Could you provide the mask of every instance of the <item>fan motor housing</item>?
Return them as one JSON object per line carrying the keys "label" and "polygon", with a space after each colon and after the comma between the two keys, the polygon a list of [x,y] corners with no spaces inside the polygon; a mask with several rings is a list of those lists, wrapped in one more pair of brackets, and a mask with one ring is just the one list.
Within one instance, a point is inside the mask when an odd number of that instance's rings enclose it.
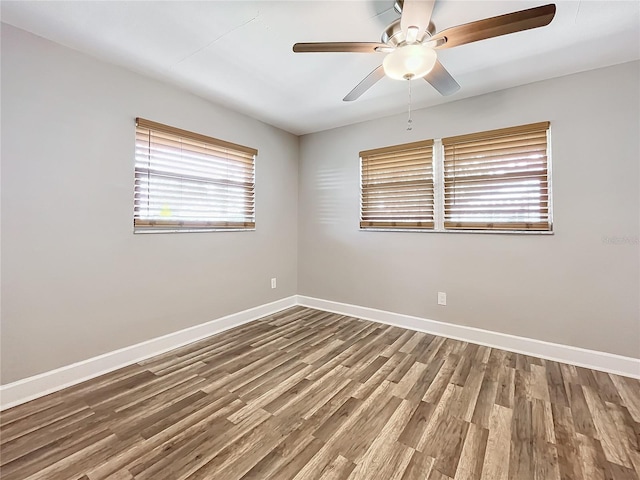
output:
{"label": "fan motor housing", "polygon": [[[400,19],[397,19],[388,26],[382,34],[381,42],[393,47],[397,47],[403,44],[407,40],[400,24]],[[430,21],[428,28],[424,31],[419,33],[416,39],[418,42],[422,42],[432,37],[435,32],[435,25]]]}

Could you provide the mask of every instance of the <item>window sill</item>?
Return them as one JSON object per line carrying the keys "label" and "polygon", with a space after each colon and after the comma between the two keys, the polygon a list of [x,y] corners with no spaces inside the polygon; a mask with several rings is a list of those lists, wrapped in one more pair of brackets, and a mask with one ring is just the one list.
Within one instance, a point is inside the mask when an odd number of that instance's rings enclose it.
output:
{"label": "window sill", "polygon": [[531,231],[509,230],[461,230],[429,229],[423,229],[379,228],[359,228],[360,231],[367,232],[400,232],[423,233],[444,233],[463,234],[467,233],[480,234],[490,234],[513,235],[553,235],[555,231]]}
{"label": "window sill", "polygon": [[222,232],[238,232],[255,231],[255,228],[222,229],[217,229],[213,228],[211,229],[140,229],[132,231],[135,235],[142,234],[153,234],[176,233],[199,233]]}

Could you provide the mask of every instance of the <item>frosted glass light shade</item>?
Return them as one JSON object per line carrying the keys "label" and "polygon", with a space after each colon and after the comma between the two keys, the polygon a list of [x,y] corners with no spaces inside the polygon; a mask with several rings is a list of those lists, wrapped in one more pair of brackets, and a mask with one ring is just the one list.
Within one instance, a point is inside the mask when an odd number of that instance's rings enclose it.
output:
{"label": "frosted glass light shade", "polygon": [[383,61],[383,68],[387,76],[394,79],[402,80],[425,77],[433,68],[437,59],[437,54],[432,48],[421,45],[406,45],[396,49],[385,57]]}

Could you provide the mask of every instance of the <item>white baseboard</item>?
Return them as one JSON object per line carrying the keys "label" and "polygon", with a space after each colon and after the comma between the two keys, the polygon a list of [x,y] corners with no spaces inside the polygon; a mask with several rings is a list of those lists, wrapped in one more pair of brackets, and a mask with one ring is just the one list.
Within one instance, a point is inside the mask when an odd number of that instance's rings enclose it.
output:
{"label": "white baseboard", "polygon": [[555,361],[640,379],[640,359],[628,357],[522,337],[466,326],[452,324],[360,306],[336,302],[298,295],[296,300],[299,305],[387,324],[463,341],[487,346]]}
{"label": "white baseboard", "polygon": [[239,312],[198,325],[88,359],[50,371],[0,386],[0,411],[79,383],[151,357],[194,342],[229,329],[275,313],[297,304],[297,296],[291,296],[286,298]]}
{"label": "white baseboard", "polygon": [[640,359],[628,357],[522,337],[465,326],[452,324],[365,307],[298,295],[294,295],[274,302],[249,309],[163,336],[4,385],[0,386],[0,411],[12,407],[171,350],[272,314],[290,307],[299,305],[400,327],[551,360],[640,379]]}

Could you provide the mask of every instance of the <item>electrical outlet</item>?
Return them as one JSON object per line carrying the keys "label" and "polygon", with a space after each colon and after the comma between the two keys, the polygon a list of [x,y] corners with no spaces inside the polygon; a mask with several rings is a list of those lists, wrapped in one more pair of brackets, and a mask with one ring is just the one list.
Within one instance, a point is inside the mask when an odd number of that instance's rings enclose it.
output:
{"label": "electrical outlet", "polygon": [[437,299],[438,306],[439,305],[446,306],[447,304],[446,293],[444,292],[438,292]]}
{"label": "electrical outlet", "polygon": [[275,278],[271,278],[271,288],[274,289],[277,287],[277,279]]}

